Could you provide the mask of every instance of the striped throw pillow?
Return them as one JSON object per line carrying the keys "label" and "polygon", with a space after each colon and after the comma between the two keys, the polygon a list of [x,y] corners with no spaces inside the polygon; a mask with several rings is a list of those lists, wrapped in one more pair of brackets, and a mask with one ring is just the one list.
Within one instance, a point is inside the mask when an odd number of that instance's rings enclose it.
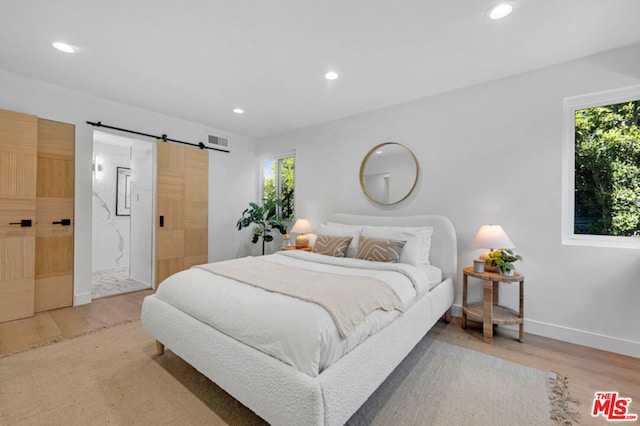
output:
{"label": "striped throw pillow", "polygon": [[313,252],[334,257],[345,257],[350,243],[353,237],[347,236],[318,235],[312,250]]}
{"label": "striped throw pillow", "polygon": [[398,240],[382,239],[367,237],[361,235],[360,239],[360,243],[356,257],[358,259],[381,262],[386,262],[397,263],[401,256],[403,248],[407,241]]}

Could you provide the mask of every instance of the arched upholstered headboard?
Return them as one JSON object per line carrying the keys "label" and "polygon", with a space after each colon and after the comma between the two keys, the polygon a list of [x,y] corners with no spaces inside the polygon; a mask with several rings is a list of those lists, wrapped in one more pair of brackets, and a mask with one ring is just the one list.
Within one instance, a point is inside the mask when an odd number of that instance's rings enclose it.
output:
{"label": "arched upholstered headboard", "polygon": [[452,223],[447,217],[439,215],[422,215],[412,216],[390,217],[358,215],[350,214],[336,213],[331,215],[327,220],[333,222],[355,225],[388,226],[430,226],[434,228],[431,242],[430,259],[431,264],[440,268],[444,279],[451,278],[455,284],[457,273],[457,239],[455,230]]}

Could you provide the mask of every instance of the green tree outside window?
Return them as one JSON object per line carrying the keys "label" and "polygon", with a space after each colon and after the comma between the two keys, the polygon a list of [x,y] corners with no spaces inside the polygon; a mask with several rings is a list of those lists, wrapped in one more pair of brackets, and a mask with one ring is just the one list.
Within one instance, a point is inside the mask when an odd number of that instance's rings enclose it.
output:
{"label": "green tree outside window", "polygon": [[281,211],[274,211],[273,214],[278,214],[284,221],[292,221],[294,218],[294,170],[294,157],[285,157],[275,160],[270,160],[265,162],[264,175],[264,183],[263,192],[265,198],[280,199],[282,202],[281,206],[275,204],[272,209],[281,209]]}
{"label": "green tree outside window", "polygon": [[640,99],[629,102],[583,109],[575,111],[575,193],[574,234],[582,234],[618,236],[640,236]]}

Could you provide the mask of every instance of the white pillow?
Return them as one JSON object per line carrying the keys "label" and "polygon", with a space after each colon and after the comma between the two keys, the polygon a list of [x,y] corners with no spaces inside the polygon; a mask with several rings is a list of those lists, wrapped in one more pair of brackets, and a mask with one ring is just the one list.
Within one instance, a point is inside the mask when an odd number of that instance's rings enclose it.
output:
{"label": "white pillow", "polygon": [[429,257],[433,227],[404,227],[382,226],[366,226],[362,228],[361,235],[369,237],[406,241],[399,262],[417,266],[430,264]]}
{"label": "white pillow", "polygon": [[346,257],[355,258],[358,250],[360,233],[362,229],[362,226],[333,223],[328,222],[325,224],[321,224],[317,232],[318,235],[345,236],[353,237],[347,251]]}

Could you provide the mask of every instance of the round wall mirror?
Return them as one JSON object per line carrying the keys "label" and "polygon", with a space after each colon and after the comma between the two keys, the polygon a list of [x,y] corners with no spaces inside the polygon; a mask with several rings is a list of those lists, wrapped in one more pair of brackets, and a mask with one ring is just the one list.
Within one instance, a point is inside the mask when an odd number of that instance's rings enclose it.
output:
{"label": "round wall mirror", "polygon": [[416,157],[408,148],[401,144],[393,142],[386,142],[375,147],[367,153],[361,164],[359,177],[362,190],[369,199],[379,204],[388,205],[396,204],[405,199],[411,194],[418,180],[418,163]]}

